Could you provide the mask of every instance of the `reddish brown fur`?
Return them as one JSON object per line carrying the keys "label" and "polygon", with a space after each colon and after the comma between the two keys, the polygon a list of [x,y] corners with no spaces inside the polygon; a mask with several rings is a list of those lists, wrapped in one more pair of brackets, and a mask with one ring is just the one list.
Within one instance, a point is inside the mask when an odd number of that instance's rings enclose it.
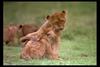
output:
{"label": "reddish brown fur", "polygon": [[[65,20],[66,22],[65,11],[61,11],[63,12],[57,12],[51,15],[52,16],[47,16],[47,19],[45,23],[41,26],[39,30],[34,33],[29,34],[26,36],[22,38],[21,39],[22,42],[32,37],[36,40],[38,40],[46,33],[52,29],[50,28],[54,28],[53,27],[57,29],[58,26],[58,29],[63,29],[64,26]],[[61,25],[62,23],[63,25]]]}
{"label": "reddish brown fur", "polygon": [[3,41],[7,44],[11,43],[12,42],[13,43],[15,39],[17,34],[16,34],[18,29],[16,25],[9,25],[6,27],[4,27],[3,34]]}
{"label": "reddish brown fur", "polygon": [[[25,46],[22,51],[21,56],[21,57],[25,59],[28,55],[29,59],[32,58],[35,58],[33,57],[38,55],[37,54],[38,54],[39,57],[45,56],[45,55],[52,59],[58,59],[59,57],[58,52],[60,35],[60,31],[63,30],[66,19],[65,16],[65,11],[61,11],[63,12],[56,13],[52,15],[47,17],[47,21],[49,22],[44,23],[37,32],[33,33],[31,33],[27,35],[21,39],[22,42],[26,40],[30,40],[25,44]],[[33,45],[35,45],[38,47],[33,47]],[[42,54],[42,56],[39,55],[41,52]],[[48,37],[48,32],[50,34]],[[44,49],[44,51],[40,50],[43,49]],[[36,55],[35,56],[34,52],[36,53]],[[29,50],[34,49],[31,51]],[[31,54],[32,52],[32,56]],[[40,46],[41,45],[43,46]],[[35,51],[34,50],[35,48]],[[37,52],[38,51],[40,52]]]}
{"label": "reddish brown fur", "polygon": [[23,25],[19,25],[19,27],[18,34],[19,38],[24,36],[30,33],[34,32],[38,30],[38,27],[36,25],[32,24],[21,24]]}
{"label": "reddish brown fur", "polygon": [[46,51],[46,45],[48,45],[48,40],[46,36],[45,37],[40,40],[41,41],[35,41],[35,43],[32,39],[27,42],[22,50],[21,54],[21,58],[26,59],[28,59],[37,58],[35,59],[39,58],[37,59],[44,57],[44,55]]}

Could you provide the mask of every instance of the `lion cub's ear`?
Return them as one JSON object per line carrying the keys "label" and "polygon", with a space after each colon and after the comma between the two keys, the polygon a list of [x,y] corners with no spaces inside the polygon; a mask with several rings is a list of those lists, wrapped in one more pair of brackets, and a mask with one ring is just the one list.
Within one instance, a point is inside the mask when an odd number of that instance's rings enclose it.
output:
{"label": "lion cub's ear", "polygon": [[47,19],[51,18],[50,17],[49,14],[46,18]]}
{"label": "lion cub's ear", "polygon": [[61,12],[65,14],[67,12],[64,10]]}
{"label": "lion cub's ear", "polygon": [[19,25],[19,29],[22,28],[22,25]]}

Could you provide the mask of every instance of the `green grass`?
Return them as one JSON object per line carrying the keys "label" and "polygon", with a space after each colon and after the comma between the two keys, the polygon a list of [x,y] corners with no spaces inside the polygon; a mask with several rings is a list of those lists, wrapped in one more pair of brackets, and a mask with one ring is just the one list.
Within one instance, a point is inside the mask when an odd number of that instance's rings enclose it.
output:
{"label": "green grass", "polygon": [[68,23],[66,23],[65,28],[64,32],[63,30],[61,37],[62,36],[60,48],[60,52],[59,52],[62,59],[63,60],[59,60],[41,59],[35,60],[37,59],[35,59],[27,61],[20,59],[19,57],[21,49],[21,47],[19,46],[8,46],[4,45],[3,54],[3,64],[6,65],[96,65],[96,59],[97,61],[96,52],[97,52],[96,49],[97,49],[96,46],[96,2],[61,2],[35,2],[27,3],[4,2],[3,11],[3,17],[4,25],[8,25],[10,23],[18,24],[31,23],[36,23],[37,25],[41,25],[43,22],[46,16],[51,14],[52,13],[59,11],[66,10],[68,11]]}
{"label": "green grass", "polygon": [[24,60],[19,58],[20,53],[21,49],[21,47],[14,47],[8,46],[4,46],[4,65],[8,64],[11,65],[96,65],[96,42],[93,40],[89,40],[88,38],[84,38],[82,39],[78,38],[74,41],[73,41],[62,39],[60,47],[60,55],[62,59],[63,60],[57,60],[43,59],[37,60],[35,59],[27,61]]}

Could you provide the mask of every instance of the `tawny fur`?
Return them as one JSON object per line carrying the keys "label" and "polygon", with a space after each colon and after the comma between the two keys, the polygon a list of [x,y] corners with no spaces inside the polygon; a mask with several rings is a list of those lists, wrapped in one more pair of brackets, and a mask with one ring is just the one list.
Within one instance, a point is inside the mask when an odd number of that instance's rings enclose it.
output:
{"label": "tawny fur", "polygon": [[35,41],[31,39],[24,45],[24,48],[23,46],[22,51],[20,57],[27,60],[28,59],[36,58],[35,59],[43,58],[45,53],[48,53],[46,52],[46,48],[50,47],[49,48],[49,51],[51,51],[50,48],[51,50],[50,45],[47,35],[46,34],[43,38],[38,41],[33,42]]}
{"label": "tawny fur", "polygon": [[37,26],[34,24],[20,24],[18,28],[18,34],[19,38],[24,36],[30,33],[35,32],[38,30],[38,26]]}
{"label": "tawny fur", "polygon": [[[32,58],[36,58],[33,56],[39,57],[37,58],[41,57],[45,56],[45,55],[52,59],[58,59],[59,57],[59,53],[58,55],[59,51],[58,53],[59,47],[60,33],[61,30],[63,30],[66,19],[65,16],[65,11],[61,11],[63,12],[59,12],[52,14],[52,15],[47,17],[47,21],[41,26],[39,30],[34,33],[31,33],[27,35],[26,36],[21,38],[22,43],[23,42],[27,40],[29,41],[25,44],[25,46],[22,51],[21,56],[21,58],[25,58],[23,59],[27,58],[28,55],[28,59]],[[48,37],[48,32],[50,34]],[[45,49],[43,51],[40,49]],[[37,45],[34,47],[32,46]],[[37,54],[35,55],[34,53],[35,53]],[[49,39],[52,38],[54,39]],[[38,46],[38,49],[36,49],[37,48]],[[39,54],[42,53],[41,55]],[[32,52],[31,50],[32,48]],[[35,48],[35,50],[34,52],[34,50]],[[40,52],[37,52],[38,51]]]}
{"label": "tawny fur", "polygon": [[17,33],[18,29],[19,28],[15,25],[11,24],[6,27],[4,27],[3,34],[3,40],[6,44],[13,43],[14,43]]}

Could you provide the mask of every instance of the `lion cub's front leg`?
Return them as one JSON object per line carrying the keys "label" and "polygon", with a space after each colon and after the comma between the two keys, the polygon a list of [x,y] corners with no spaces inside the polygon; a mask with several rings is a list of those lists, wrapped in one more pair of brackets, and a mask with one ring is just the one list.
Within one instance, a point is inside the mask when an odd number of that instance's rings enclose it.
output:
{"label": "lion cub's front leg", "polygon": [[39,40],[40,36],[40,34],[36,32],[28,34],[25,36],[20,38],[21,43],[22,42],[26,42],[24,41],[29,40],[31,39],[35,41],[38,40]]}

